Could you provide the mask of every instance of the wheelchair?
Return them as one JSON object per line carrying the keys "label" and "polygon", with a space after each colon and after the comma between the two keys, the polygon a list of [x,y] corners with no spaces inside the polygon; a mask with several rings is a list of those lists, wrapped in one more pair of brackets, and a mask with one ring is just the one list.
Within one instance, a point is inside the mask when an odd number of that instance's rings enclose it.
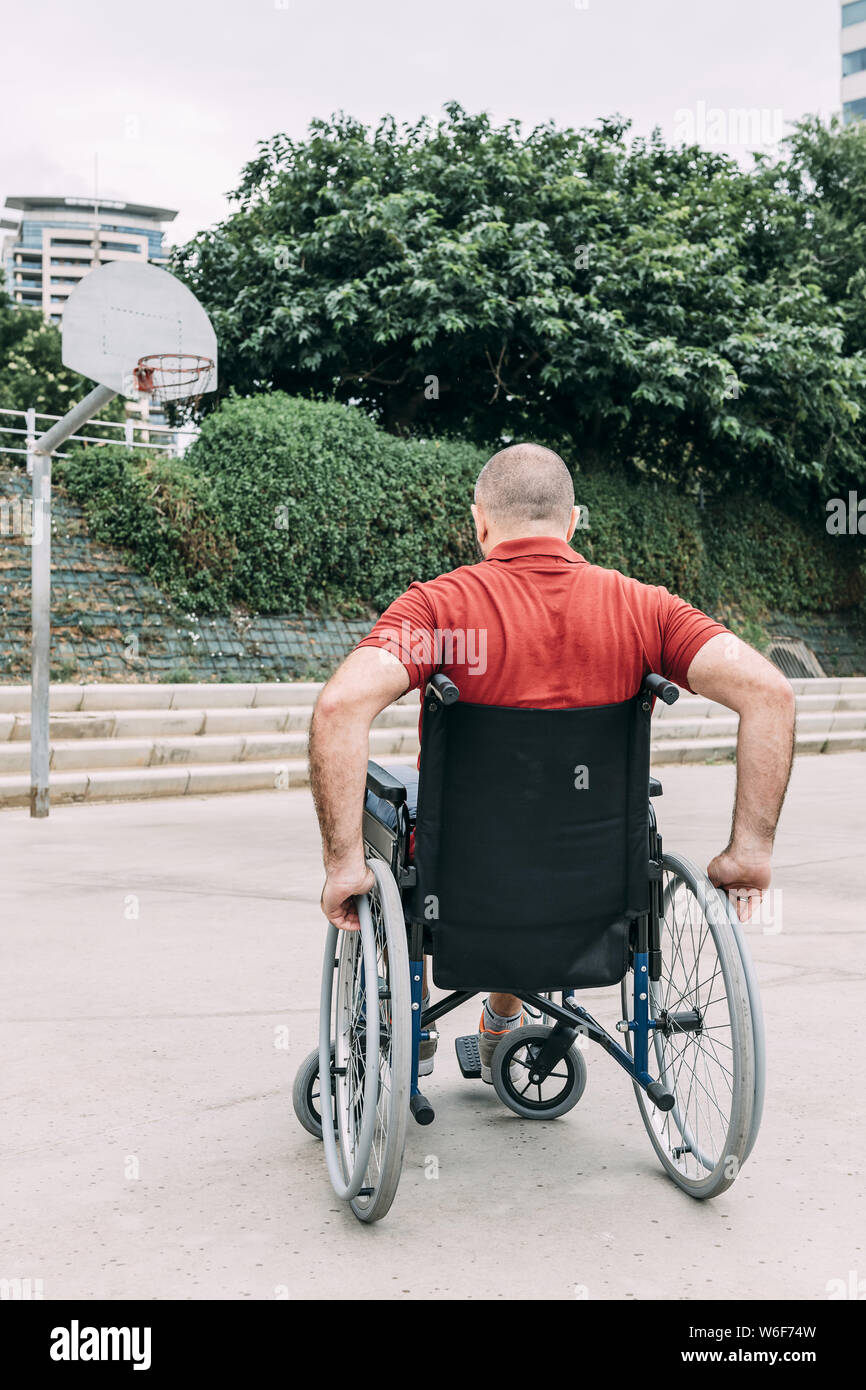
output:
{"label": "wheelchair", "polygon": [[[496,1095],[523,1120],[553,1120],[572,1110],[585,1090],[587,1041],[597,1044],[630,1077],[649,1142],[675,1185],[697,1200],[715,1197],[729,1188],[755,1144],[763,1106],[765,1065],[762,1014],[755,973],[737,914],[726,897],[685,857],[664,851],[653,804],[663,787],[649,774],[650,722],[655,698],[672,705],[680,691],[660,675],[647,675],[636,697],[614,705],[550,710],[481,706],[464,702],[452,680],[440,672],[425,687],[417,809],[414,825],[402,780],[369,761],[363,839],[374,886],[358,903],[360,932],[327,932],[320,1000],[319,1046],[301,1065],[292,1091],[295,1114],[306,1130],[322,1142],[334,1193],[366,1224],[386,1216],[398,1188],[409,1121],[430,1125],[435,1111],[418,1086],[420,1043],[437,1039],[436,1021],[483,990],[519,996],[533,1022],[502,1035],[490,1064]],[[622,1012],[615,1039],[579,1002],[579,990],[619,985]],[[457,1061],[466,1079],[481,1077],[476,1036],[457,1039]],[[433,982],[450,993],[424,1006],[424,955],[432,957]]]}

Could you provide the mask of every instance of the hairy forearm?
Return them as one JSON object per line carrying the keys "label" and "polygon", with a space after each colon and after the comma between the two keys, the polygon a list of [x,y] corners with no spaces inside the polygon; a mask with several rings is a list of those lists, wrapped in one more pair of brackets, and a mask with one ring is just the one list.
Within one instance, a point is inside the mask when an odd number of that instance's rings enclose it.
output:
{"label": "hairy forearm", "polygon": [[364,862],[362,828],[362,818],[368,756],[369,720],[348,705],[338,708],[316,708],[311,726],[309,753],[311,786],[322,838],[323,858],[326,869],[355,862],[362,866]]}
{"label": "hairy forearm", "polygon": [[774,837],[791,770],[794,744],[795,700],[790,683],[763,656],[731,634],[717,634],[696,653],[688,671],[689,684],[694,692],[735,711],[740,718],[737,751],[737,791],[729,846],[709,864],[708,872],[713,882],[724,887],[766,889],[770,881],[770,863]]}
{"label": "hairy forearm", "polygon": [[794,748],[795,711],[793,697],[781,688],[752,700],[741,710],[737,746],[737,787],[731,835],[731,848],[748,854],[769,850],[772,846],[790,775]]}
{"label": "hairy forearm", "polygon": [[409,678],[405,667],[391,653],[362,646],[350,654],[320,693],[311,722],[309,760],[312,790],[321,832],[326,878],[321,900],[322,913],[336,928],[352,931],[359,929],[358,897],[370,891],[374,878],[365,861],[362,827],[370,728],[376,716],[407,689]]}

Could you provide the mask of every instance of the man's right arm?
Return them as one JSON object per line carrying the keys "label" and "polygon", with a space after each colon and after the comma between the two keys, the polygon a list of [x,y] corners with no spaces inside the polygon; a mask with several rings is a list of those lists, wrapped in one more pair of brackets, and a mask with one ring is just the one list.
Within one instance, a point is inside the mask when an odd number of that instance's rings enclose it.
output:
{"label": "man's right arm", "polygon": [[[795,700],[791,685],[782,673],[760,654],[731,634],[716,634],[699,649],[688,667],[688,682],[693,692],[729,707],[740,715],[737,749],[737,787],[730,843],[708,866],[708,876],[717,887],[742,894],[768,888],[771,875],[771,857],[775,834],[790,775],[794,748]],[[741,917],[746,918],[751,911],[742,897],[738,909]]]}

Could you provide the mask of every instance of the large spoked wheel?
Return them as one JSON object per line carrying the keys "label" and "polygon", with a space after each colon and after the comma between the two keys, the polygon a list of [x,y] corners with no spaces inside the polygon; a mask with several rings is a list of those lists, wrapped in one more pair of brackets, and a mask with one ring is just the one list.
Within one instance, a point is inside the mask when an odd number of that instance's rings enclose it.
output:
{"label": "large spoked wheel", "polygon": [[535,1062],[553,1029],[540,1025],[530,1025],[510,1031],[497,1045],[491,1063],[491,1074],[496,1093],[505,1105],[521,1118],[551,1120],[565,1114],[577,1104],[585,1088],[587,1072],[585,1061],[576,1046],[571,1046],[562,1059],[542,1081],[533,1080]]}
{"label": "large spoked wheel", "polygon": [[[731,919],[731,909],[706,876],[689,861],[672,853],[663,856],[661,943],[661,980],[649,983],[650,1016],[662,1024],[650,1033],[649,1068],[675,1100],[672,1110],[660,1111],[641,1087],[634,1087],[644,1123],[662,1165],[677,1185],[696,1199],[707,1199],[723,1193],[735,1179],[754,1142],[763,1096],[763,1037],[756,990],[745,944]],[[623,1018],[633,1019],[634,975],[630,969],[622,984]],[[630,1051],[634,1043],[630,1031],[627,1035]]]}
{"label": "large spoked wheel", "polygon": [[334,1118],[329,1124],[322,1114],[322,1134],[328,1171],[337,1196],[349,1202],[355,1215],[365,1223],[381,1219],[389,1210],[399,1183],[408,1122],[411,1073],[411,1007],[407,939],[400,892],[388,867],[373,857],[367,861],[376,881],[368,894],[358,900],[361,932],[339,932],[330,926],[326,944],[320,1016],[319,1076],[328,1074],[333,1040]]}

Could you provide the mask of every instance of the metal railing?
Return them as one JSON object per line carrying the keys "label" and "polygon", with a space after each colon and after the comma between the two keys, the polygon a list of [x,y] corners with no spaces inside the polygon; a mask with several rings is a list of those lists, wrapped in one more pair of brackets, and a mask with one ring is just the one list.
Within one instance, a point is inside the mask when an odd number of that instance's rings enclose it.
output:
{"label": "metal railing", "polygon": [[[182,456],[188,446],[198,436],[198,429],[192,426],[178,427],[156,424],[131,417],[121,422],[97,420],[90,427],[122,431],[122,439],[104,435],[72,434],[71,441],[99,444],[123,443],[125,447],[161,452],[175,457]],[[32,474],[32,463],[29,456],[36,439],[43,430],[37,429],[37,421],[56,421],[64,417],[37,411],[33,409],[19,410],[0,408],[0,417],[16,417],[24,421],[24,426],[7,425],[0,421],[0,436],[9,435],[22,437],[26,447],[16,447],[9,445],[0,437],[0,454],[19,454],[28,456],[27,472]],[[166,442],[154,442],[150,438],[137,439],[135,434],[166,436]],[[54,457],[65,458],[67,454],[57,451]]]}

